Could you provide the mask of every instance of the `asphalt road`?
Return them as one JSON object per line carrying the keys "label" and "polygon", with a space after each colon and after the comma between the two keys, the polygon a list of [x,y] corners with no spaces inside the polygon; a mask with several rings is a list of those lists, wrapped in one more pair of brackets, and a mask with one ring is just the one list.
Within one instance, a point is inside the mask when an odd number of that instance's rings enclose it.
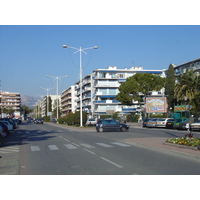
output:
{"label": "asphalt road", "polygon": [[195,157],[184,155],[169,151],[165,151],[132,144],[123,142],[129,138],[158,137],[177,137],[186,135],[184,131],[178,131],[162,129],[144,129],[130,128],[130,132],[109,132],[97,133],[94,128],[88,129],[88,131],[72,130],[48,124],[34,124],[22,123],[14,133],[5,140],[4,145],[0,149],[0,170],[0,174],[38,175],[180,175],[196,175],[200,174],[200,160]]}

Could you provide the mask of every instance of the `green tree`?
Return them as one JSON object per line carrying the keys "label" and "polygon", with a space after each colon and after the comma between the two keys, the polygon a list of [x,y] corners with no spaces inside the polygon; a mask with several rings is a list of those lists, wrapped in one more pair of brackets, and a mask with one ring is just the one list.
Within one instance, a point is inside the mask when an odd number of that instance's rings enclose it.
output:
{"label": "green tree", "polygon": [[196,93],[195,93],[194,97],[189,103],[191,106],[191,110],[190,110],[192,114],[194,114],[196,116],[200,116],[200,108],[199,104],[200,100],[200,91]]}
{"label": "green tree", "polygon": [[196,92],[197,93],[200,89],[200,77],[197,73],[192,70],[186,70],[186,73],[182,74],[178,77],[178,80],[176,84],[175,83],[174,95],[178,100],[183,101],[191,101],[194,97]]}
{"label": "green tree", "polygon": [[174,68],[172,64],[170,64],[168,69],[166,73],[166,80],[165,89],[165,93],[167,97],[168,108],[169,110],[171,106],[172,108],[173,109],[175,101],[174,95],[175,81]]}
{"label": "green tree", "polygon": [[[74,123],[76,126],[80,126],[80,111],[76,111],[74,115]],[[86,123],[87,119],[87,113],[83,111],[82,114],[82,119],[83,125]]]}
{"label": "green tree", "polygon": [[122,83],[118,89],[119,89],[119,92],[117,96],[116,97],[122,104],[127,105],[132,105],[133,103],[133,101],[138,101],[140,106],[141,106],[141,101],[142,101],[144,96],[148,95],[150,91],[158,91],[162,89],[164,87],[165,83],[165,78],[160,77],[152,74],[146,73],[138,73],[129,78],[125,81],[127,82]]}
{"label": "green tree", "polygon": [[74,112],[73,114],[72,112],[67,115],[67,120],[66,121],[68,125],[73,125],[74,123]]}

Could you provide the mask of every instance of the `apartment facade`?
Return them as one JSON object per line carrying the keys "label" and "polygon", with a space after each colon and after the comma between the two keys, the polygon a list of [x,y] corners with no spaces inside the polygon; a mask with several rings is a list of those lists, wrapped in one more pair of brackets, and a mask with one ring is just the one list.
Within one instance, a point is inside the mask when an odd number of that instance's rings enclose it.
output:
{"label": "apartment facade", "polygon": [[186,72],[187,69],[191,70],[195,70],[193,71],[200,73],[200,58],[184,63],[180,64],[181,65],[174,66],[175,75],[178,75]]}
{"label": "apartment facade", "polygon": [[[46,111],[48,111],[47,116],[50,116],[52,111],[51,112],[47,110],[47,105],[48,107],[49,102],[47,102],[47,96],[44,96],[41,100],[37,103],[39,108],[40,108],[39,110],[39,114],[41,117],[45,117],[46,115]],[[57,107],[56,105],[57,99],[57,95],[47,95],[49,96],[50,96],[50,97],[52,101],[51,109],[53,110]],[[61,95],[58,95],[59,105],[58,104],[59,108],[61,105],[60,101],[61,103]]]}
{"label": "apartment facade", "polygon": [[[91,74],[84,77],[82,81],[82,99],[83,111],[87,112],[90,118],[97,118],[101,115],[112,114],[116,112],[123,114],[135,112],[141,112],[141,108],[136,100],[132,106],[122,105],[116,98],[116,96],[119,92],[118,88],[122,83],[126,81],[126,79],[138,73],[150,73],[158,76],[165,77],[165,70],[145,70],[141,67],[133,67],[129,68],[119,69],[118,70],[116,66],[112,67],[110,66],[106,69],[95,69]],[[77,103],[76,110],[80,110],[80,81],[76,83],[75,89],[77,97]],[[159,95],[164,95],[164,89],[160,90],[162,91],[156,92],[151,92],[154,96]]]}
{"label": "apartment facade", "polygon": [[77,105],[77,99],[78,99],[77,95],[75,91],[75,86],[73,85],[71,86],[62,92],[61,97],[61,116],[64,117],[68,115],[68,114],[72,112],[74,113],[76,109]]}
{"label": "apartment facade", "polygon": [[4,91],[6,92],[0,92],[0,97],[1,101],[0,103],[1,113],[3,113],[3,109],[5,108],[6,109],[12,109],[13,111],[13,115],[15,118],[19,118],[20,117],[21,103],[21,98],[20,93],[15,93]]}

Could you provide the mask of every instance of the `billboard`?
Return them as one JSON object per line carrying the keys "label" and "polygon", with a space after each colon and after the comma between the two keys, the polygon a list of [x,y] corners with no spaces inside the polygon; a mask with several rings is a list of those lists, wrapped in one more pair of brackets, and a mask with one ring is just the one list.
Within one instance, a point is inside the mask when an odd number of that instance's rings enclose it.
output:
{"label": "billboard", "polygon": [[146,97],[146,113],[162,113],[167,112],[167,102],[166,97]]}

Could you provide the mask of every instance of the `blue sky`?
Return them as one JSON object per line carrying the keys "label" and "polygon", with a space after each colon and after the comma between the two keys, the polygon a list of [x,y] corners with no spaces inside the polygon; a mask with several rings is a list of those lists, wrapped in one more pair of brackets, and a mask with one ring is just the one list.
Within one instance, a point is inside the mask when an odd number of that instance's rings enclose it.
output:
{"label": "blue sky", "polygon": [[[0,74],[1,86],[0,90],[14,92],[19,92],[23,95],[29,95],[34,96],[47,94],[39,87],[48,88],[55,87],[55,81],[51,78],[47,78],[46,75],[57,76],[63,76],[68,75],[68,78],[62,79],[59,83],[59,93],[79,80],[79,53],[74,54],[75,50],[62,48],[63,44],[78,48],[80,47],[85,48],[95,46],[100,48],[96,50],[87,50],[87,55],[83,54],[83,76],[89,74],[96,68],[104,69],[110,66],[116,66],[120,68],[135,66],[143,66],[144,69],[167,69],[169,64],[173,63],[177,65],[200,57],[200,25],[193,26],[165,25],[161,26],[157,25],[120,25],[116,26],[108,25],[94,25],[86,26],[74,25],[50,26],[46,25],[34,26],[20,25],[16,26],[8,25],[9,26],[0,25]],[[55,95],[55,89],[50,92]]]}

